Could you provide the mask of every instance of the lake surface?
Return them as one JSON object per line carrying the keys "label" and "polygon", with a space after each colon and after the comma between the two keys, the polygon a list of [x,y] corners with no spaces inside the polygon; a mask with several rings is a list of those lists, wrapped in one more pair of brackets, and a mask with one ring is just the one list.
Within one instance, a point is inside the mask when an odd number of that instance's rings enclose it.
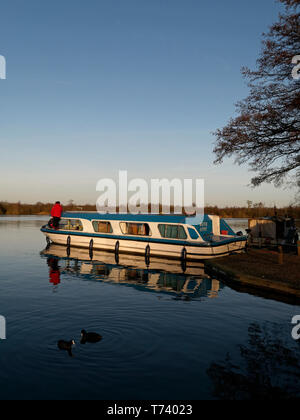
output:
{"label": "lake surface", "polygon": [[[185,270],[179,263],[153,259],[148,267],[142,259],[123,256],[117,262],[112,254],[96,253],[91,261],[87,251],[72,249],[69,256],[65,248],[54,246],[45,251],[45,240],[39,229],[46,219],[39,217],[16,218],[0,217],[0,314],[7,320],[7,340],[0,340],[0,399],[202,399],[271,397],[278,398],[300,396],[300,344],[291,338],[291,318],[300,313],[300,307],[237,292],[214,279],[209,278],[201,264],[188,265]],[[104,337],[99,344],[80,344],[81,329],[98,332]],[[76,341],[72,359],[66,352],[58,350],[57,341],[61,339]]]}

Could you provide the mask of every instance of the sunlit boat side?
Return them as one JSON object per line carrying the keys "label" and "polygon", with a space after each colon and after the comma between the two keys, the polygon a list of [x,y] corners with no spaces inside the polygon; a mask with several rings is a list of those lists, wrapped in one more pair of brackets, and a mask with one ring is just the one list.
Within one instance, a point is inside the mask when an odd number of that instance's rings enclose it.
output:
{"label": "sunlit boat side", "polygon": [[206,215],[202,218],[194,217],[187,217],[183,215],[152,215],[110,214],[67,212],[62,215],[59,229],[55,230],[47,225],[43,226],[41,230],[50,242],[55,244],[100,250],[111,251],[118,254],[123,253],[185,260],[200,260],[226,256],[232,253],[244,252],[248,238],[240,233],[236,234],[224,219],[221,219],[217,216]]}

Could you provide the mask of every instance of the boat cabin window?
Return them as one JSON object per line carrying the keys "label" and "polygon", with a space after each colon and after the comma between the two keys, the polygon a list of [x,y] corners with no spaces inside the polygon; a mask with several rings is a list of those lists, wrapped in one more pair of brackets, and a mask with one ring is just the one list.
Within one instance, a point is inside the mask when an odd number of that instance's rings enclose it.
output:
{"label": "boat cabin window", "polygon": [[62,219],[59,224],[59,229],[63,230],[78,231],[83,231],[83,226],[81,221],[80,220],[72,219]]}
{"label": "boat cabin window", "polygon": [[187,239],[187,235],[183,227],[184,226],[172,225],[159,225],[159,229],[160,233],[163,238],[178,239]]}
{"label": "boat cabin window", "polygon": [[141,236],[151,236],[151,231],[149,225],[144,223],[120,223],[120,226],[123,234]]}
{"label": "boat cabin window", "polygon": [[197,240],[199,239],[199,235],[195,229],[193,228],[188,228],[189,233],[192,240]]}
{"label": "boat cabin window", "polygon": [[113,230],[110,222],[96,221],[94,221],[93,224],[94,231],[100,233],[113,233]]}

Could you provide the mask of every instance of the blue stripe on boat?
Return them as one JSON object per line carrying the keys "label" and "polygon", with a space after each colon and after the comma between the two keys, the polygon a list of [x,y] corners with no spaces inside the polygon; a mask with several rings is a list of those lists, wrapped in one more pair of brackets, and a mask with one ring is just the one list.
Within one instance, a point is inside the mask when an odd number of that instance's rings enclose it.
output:
{"label": "blue stripe on boat", "polygon": [[130,214],[102,214],[95,212],[96,213],[90,212],[92,213],[84,212],[64,212],[62,215],[63,218],[71,218],[89,220],[89,221],[94,220],[105,220],[122,221],[127,222],[125,221],[133,222],[131,221],[140,222],[146,222],[151,223],[149,222],[164,223],[171,223],[186,224],[186,216],[182,215],[155,215],[151,214],[147,215],[136,214],[138,215]]}

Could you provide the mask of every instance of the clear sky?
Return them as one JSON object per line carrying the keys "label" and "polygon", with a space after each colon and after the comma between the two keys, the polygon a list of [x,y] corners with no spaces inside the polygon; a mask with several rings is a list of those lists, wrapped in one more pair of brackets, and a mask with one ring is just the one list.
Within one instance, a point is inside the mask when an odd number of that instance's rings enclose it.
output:
{"label": "clear sky", "polygon": [[253,66],[260,50],[261,33],[277,19],[280,5],[273,0],[216,0],[212,1],[192,0],[50,0],[2,0],[0,16],[0,54],[7,59],[7,80],[0,80],[0,200],[30,202],[59,200],[96,203],[96,183],[102,177],[116,177],[119,170],[129,170],[129,177],[162,178],[204,178],[206,182],[206,202],[219,205],[244,204],[247,199],[268,204],[289,204],[293,197],[293,191],[276,189],[268,185],[255,190],[248,187],[252,175],[246,167],[237,167],[229,159],[221,166],[213,166],[213,131],[223,126],[234,113],[234,103],[246,96],[248,91],[240,72],[242,65]]}

